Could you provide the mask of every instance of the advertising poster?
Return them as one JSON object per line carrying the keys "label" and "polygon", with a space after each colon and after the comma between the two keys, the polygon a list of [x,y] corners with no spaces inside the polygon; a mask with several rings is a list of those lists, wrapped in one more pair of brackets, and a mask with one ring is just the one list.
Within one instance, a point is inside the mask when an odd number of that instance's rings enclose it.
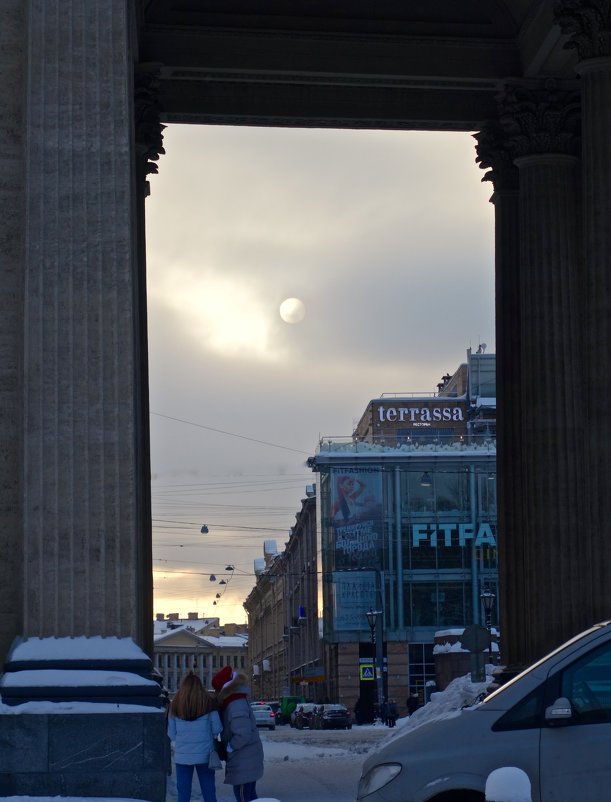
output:
{"label": "advertising poster", "polygon": [[337,469],[332,471],[331,504],[331,518],[334,541],[334,566],[336,570],[345,570],[377,567],[380,563],[383,529],[382,500],[382,478],[380,469],[341,470]]}
{"label": "advertising poster", "polygon": [[370,609],[379,609],[376,605],[376,572],[361,571],[357,572],[334,572],[332,577],[333,587],[334,631],[361,631],[369,629],[365,613]]}

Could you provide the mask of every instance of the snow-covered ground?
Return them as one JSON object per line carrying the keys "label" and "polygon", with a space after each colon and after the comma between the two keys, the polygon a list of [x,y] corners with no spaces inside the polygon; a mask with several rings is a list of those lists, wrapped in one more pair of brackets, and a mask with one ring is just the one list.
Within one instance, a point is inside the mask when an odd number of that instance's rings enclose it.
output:
{"label": "snow-covered ground", "polygon": [[[396,727],[392,730],[378,724],[354,727],[349,731],[296,731],[287,727],[279,728],[273,733],[262,733],[266,765],[265,781],[273,783],[274,773],[289,764],[316,761],[314,771],[320,771],[321,762],[328,760],[336,766],[346,763],[354,775],[354,786],[358,778],[360,767],[366,756],[386,741],[409,729],[413,729],[429,721],[456,716],[462,707],[472,704],[480,694],[484,693],[488,683],[473,684],[467,676],[453,681],[444,692],[433,694],[430,702],[415,712],[412,716],[398,719]],[[13,796],[4,798],[3,802],[75,802],[134,802],[130,800],[102,798],[46,797]],[[234,798],[231,787],[223,784],[223,772],[219,772],[217,778],[217,792],[218,802],[233,802]],[[175,779],[172,775],[168,780],[167,802],[176,802]],[[200,800],[198,782],[194,780],[193,802]],[[304,802],[312,797],[304,790]],[[282,794],[274,794],[282,802]]]}

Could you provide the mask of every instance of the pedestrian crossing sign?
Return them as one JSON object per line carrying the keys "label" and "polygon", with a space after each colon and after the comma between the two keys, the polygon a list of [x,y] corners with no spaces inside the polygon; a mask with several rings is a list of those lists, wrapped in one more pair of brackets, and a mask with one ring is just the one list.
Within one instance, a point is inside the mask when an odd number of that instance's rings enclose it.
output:
{"label": "pedestrian crossing sign", "polygon": [[360,665],[360,680],[375,680],[375,675],[373,665],[369,664]]}

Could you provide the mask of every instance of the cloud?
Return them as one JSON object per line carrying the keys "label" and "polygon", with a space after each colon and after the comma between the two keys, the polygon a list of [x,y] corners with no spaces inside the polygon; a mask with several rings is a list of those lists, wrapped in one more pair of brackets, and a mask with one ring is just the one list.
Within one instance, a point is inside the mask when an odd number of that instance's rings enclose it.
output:
{"label": "cloud", "polygon": [[[494,351],[494,232],[490,190],[476,164],[474,143],[468,134],[169,126],[165,132],[165,151],[147,203],[147,241],[151,410],[167,416],[202,424],[206,429],[152,415],[151,438],[154,507],[162,517],[237,525],[246,513],[229,508],[213,517],[218,499],[245,506],[251,524],[289,532],[306,484],[314,480],[303,464],[322,435],[349,436],[369,401],[384,392],[433,392],[441,376],[465,361],[467,348],[484,340]],[[244,577],[223,598],[238,603],[253,585],[252,560],[262,554],[263,535],[222,529],[204,543],[183,543],[185,528],[169,526],[158,531],[170,545],[154,555],[189,560],[203,569],[239,554]],[[278,315],[279,304],[288,297],[301,298],[308,312],[299,325],[287,326]],[[180,578],[164,598],[198,598],[199,580],[191,576]],[[156,488],[170,482],[180,487],[172,502]],[[245,480],[221,491],[213,482],[231,476]],[[255,482],[256,475],[272,484],[268,488]]]}

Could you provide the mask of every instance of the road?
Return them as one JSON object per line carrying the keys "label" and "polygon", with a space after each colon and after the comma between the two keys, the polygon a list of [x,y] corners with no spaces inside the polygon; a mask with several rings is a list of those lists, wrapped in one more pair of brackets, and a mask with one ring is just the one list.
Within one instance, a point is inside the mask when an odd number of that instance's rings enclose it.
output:
{"label": "road", "polygon": [[[287,726],[277,727],[274,732],[261,731],[265,755],[265,775],[257,784],[258,797],[270,797],[285,802],[354,802],[362,765],[368,753],[375,750],[377,744],[389,735],[389,730],[384,726],[372,726],[354,727],[350,730],[313,731],[307,730],[298,731]],[[231,786],[223,785],[223,771],[217,773],[217,802],[236,802]],[[167,802],[176,802],[175,776],[168,778]],[[193,802],[201,802],[198,782],[194,780]]]}

